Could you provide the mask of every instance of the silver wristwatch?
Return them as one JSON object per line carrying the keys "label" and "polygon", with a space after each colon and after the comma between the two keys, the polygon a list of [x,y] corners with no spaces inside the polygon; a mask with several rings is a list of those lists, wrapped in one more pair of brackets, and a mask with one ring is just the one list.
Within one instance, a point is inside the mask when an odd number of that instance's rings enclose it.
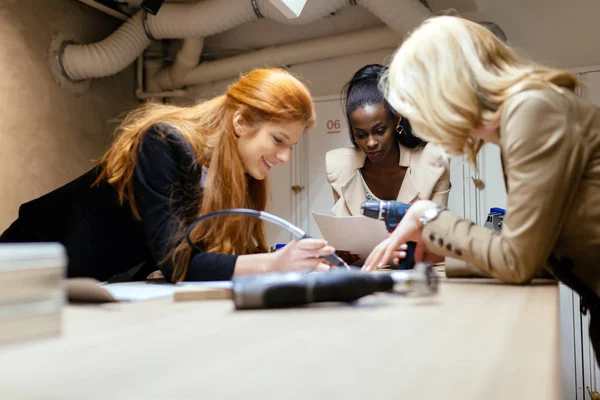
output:
{"label": "silver wristwatch", "polygon": [[442,211],[444,211],[446,208],[439,205],[434,206],[436,207],[432,207],[424,211],[423,215],[419,218],[419,220],[422,224],[424,226],[428,224],[430,222],[436,219]]}

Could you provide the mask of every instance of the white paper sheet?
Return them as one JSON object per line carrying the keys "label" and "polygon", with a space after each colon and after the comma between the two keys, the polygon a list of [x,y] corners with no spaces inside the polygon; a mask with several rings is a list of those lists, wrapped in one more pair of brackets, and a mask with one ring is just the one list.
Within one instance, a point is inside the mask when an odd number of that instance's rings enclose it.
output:
{"label": "white paper sheet", "polygon": [[205,287],[228,288],[232,287],[231,281],[188,282],[183,282],[176,284],[151,282],[145,281],[129,282],[106,284],[101,286],[110,293],[113,297],[119,301],[143,301],[155,299],[174,297],[173,296],[177,287],[186,286],[200,286]]}
{"label": "white paper sheet", "polygon": [[387,237],[387,231],[383,221],[373,219],[362,216],[349,216],[339,217],[311,212],[325,240],[337,250],[349,251],[358,255],[361,259],[354,264],[361,265],[368,256],[374,247]]}
{"label": "white paper sheet", "polygon": [[209,281],[201,282],[195,281],[191,281],[189,282],[181,282],[177,283],[177,286],[189,286],[202,287],[217,288],[228,289],[232,288],[232,281]]}
{"label": "white paper sheet", "polygon": [[141,301],[164,298],[168,298],[173,296],[177,285],[166,283],[153,283],[145,281],[140,281],[138,282],[129,282],[115,283],[102,285],[102,287],[110,293],[113,297],[119,301]]}

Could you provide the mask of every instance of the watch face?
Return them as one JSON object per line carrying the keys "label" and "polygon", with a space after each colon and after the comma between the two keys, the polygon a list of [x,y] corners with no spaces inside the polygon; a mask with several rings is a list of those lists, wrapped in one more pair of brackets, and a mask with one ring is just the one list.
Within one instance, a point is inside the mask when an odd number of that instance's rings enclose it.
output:
{"label": "watch face", "polygon": [[437,217],[441,211],[442,210],[438,207],[434,207],[436,208],[432,208],[425,211],[422,218],[422,222],[425,223],[429,222]]}
{"label": "watch face", "polygon": [[426,211],[425,215],[427,219],[429,219],[433,218],[437,215],[438,211],[437,207]]}

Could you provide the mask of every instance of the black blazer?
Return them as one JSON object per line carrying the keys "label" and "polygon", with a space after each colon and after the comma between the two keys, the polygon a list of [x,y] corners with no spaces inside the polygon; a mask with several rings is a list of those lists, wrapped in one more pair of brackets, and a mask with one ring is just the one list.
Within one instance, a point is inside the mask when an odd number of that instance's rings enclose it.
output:
{"label": "black blazer", "polygon": [[[93,186],[99,172],[97,167],[71,182],[41,197],[21,205],[18,218],[0,237],[0,242],[60,242],[65,246],[69,260],[68,267],[68,277],[91,277],[105,282],[116,276],[127,276],[129,280],[143,280],[150,272],[160,269],[167,279],[171,280],[173,269],[170,260],[163,261],[172,246],[177,224],[192,196],[201,196],[201,169],[190,146],[177,130],[165,125],[158,125],[149,129],[143,137],[138,153],[133,179],[134,196],[141,221],[135,218],[127,200],[120,206],[116,189],[106,182]],[[194,251],[185,280],[228,280],[232,278],[237,255]]]}

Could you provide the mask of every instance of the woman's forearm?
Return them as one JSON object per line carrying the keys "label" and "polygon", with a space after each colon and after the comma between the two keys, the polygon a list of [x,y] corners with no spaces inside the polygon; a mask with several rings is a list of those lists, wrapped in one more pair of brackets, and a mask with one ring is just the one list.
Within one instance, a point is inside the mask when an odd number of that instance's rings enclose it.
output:
{"label": "woman's forearm", "polygon": [[264,273],[272,271],[273,267],[274,253],[262,253],[260,254],[242,255],[238,257],[236,261],[233,275],[236,276],[248,275]]}

